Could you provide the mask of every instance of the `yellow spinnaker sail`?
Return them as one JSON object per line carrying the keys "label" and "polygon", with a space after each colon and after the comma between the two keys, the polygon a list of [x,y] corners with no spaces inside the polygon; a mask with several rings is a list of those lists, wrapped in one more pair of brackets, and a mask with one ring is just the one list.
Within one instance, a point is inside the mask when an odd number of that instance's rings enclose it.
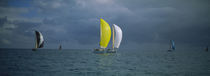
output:
{"label": "yellow spinnaker sail", "polygon": [[111,29],[109,25],[105,20],[101,19],[100,20],[100,47],[102,48],[106,48],[108,46],[111,36]]}

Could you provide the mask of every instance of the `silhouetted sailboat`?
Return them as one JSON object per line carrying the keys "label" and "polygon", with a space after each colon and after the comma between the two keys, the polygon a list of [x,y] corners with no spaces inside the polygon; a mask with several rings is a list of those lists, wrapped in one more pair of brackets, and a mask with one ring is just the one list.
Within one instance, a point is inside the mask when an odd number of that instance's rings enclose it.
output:
{"label": "silhouetted sailboat", "polygon": [[60,50],[62,50],[62,46],[60,44],[59,49]]}
{"label": "silhouetted sailboat", "polygon": [[113,31],[112,36],[112,43],[113,41],[112,45],[112,49],[108,49],[107,52],[110,53],[115,53],[119,47],[121,43],[122,37],[122,31],[120,27],[114,24],[113,23],[112,29],[112,33]]}
{"label": "silhouetted sailboat", "polygon": [[43,36],[40,32],[36,31],[35,32],[35,48],[31,49],[34,51],[36,51],[37,48],[43,48],[44,44],[44,40]]}
{"label": "silhouetted sailboat", "polygon": [[100,48],[94,49],[94,52],[97,53],[105,53],[105,49],[108,45],[111,37],[111,29],[109,25],[105,20],[101,19],[100,20],[100,41],[99,46],[100,44]]}
{"label": "silhouetted sailboat", "polygon": [[205,51],[208,52],[208,46],[206,46]]}
{"label": "silhouetted sailboat", "polygon": [[175,50],[175,45],[174,40],[170,40],[170,47],[168,51],[172,51]]}

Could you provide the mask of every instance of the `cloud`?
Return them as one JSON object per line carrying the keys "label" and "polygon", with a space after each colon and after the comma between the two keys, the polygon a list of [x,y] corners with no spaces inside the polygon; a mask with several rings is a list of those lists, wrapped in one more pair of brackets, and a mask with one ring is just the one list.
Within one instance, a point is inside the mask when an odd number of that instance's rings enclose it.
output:
{"label": "cloud", "polygon": [[28,12],[28,9],[26,8],[21,8],[7,7],[0,7],[1,12],[0,13],[1,13],[0,17],[3,17],[8,16],[14,18],[14,17],[18,17],[19,15],[19,14]]}
{"label": "cloud", "polygon": [[25,45],[28,44],[32,43],[33,39],[32,34],[33,28],[36,28],[35,24],[36,25],[40,23],[28,22],[27,22],[20,20],[15,20],[13,21],[7,18],[8,17],[2,17],[4,18],[0,18],[0,39],[2,42],[0,45],[3,47],[10,48],[17,47],[15,48],[26,47],[24,46],[28,47],[31,45]]}
{"label": "cloud", "polygon": [[11,44],[11,42],[9,40],[3,39],[0,41],[5,44]]}
{"label": "cloud", "polygon": [[[209,1],[200,1],[194,0],[190,1],[184,0],[167,0],[169,1],[162,0],[158,1],[154,0],[134,0],[130,1],[126,0],[65,0],[53,0],[49,1],[43,0],[34,0],[26,2],[22,1],[16,2],[10,1],[0,1],[0,9],[1,13],[0,18],[0,40],[5,39],[14,44],[6,45],[9,47],[25,47],[28,43],[27,47],[34,47],[34,30],[39,30],[44,36],[46,43],[45,48],[53,48],[61,44],[67,48],[93,48],[97,47],[100,39],[99,36],[100,23],[99,20],[101,18],[105,19],[110,25],[115,24],[119,25],[123,31],[123,36],[122,47],[131,48],[142,48],[148,46],[155,46],[160,45],[160,47],[164,47],[168,44],[169,40],[174,39],[178,44],[182,45],[204,46],[209,45],[210,41],[209,42],[210,34],[209,36],[210,21],[209,23],[210,16],[209,5]],[[5,47],[6,43],[1,43],[1,47]],[[20,7],[16,7],[14,3],[18,3]],[[28,3],[30,5],[24,5],[24,3]],[[11,5],[5,4],[9,2]]]}

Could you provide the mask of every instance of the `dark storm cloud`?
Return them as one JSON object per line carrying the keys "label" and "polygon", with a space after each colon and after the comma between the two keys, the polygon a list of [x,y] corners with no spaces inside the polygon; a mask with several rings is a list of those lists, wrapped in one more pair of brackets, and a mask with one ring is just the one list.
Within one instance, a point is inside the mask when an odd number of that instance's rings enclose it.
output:
{"label": "dark storm cloud", "polygon": [[[138,15],[134,17],[132,17],[134,21],[133,20],[133,24],[135,28],[129,28],[128,31],[130,32],[126,32],[128,36],[126,37],[130,37],[130,40],[139,42],[140,43],[147,42],[145,43],[152,42],[165,42],[171,39],[175,39],[175,41],[183,43],[189,43],[191,46],[191,43],[195,44],[204,45],[208,45],[209,41],[209,37],[208,32],[210,32],[208,29],[209,29],[209,23],[208,19],[210,18],[209,15],[209,4],[208,6],[209,1],[200,1],[196,0],[192,1],[175,1],[171,0],[165,1],[161,1],[147,0],[145,1],[137,1],[131,2],[133,1],[125,2],[121,2],[121,4],[127,6],[130,10],[134,11]],[[132,25],[131,22],[132,22],[130,19],[127,23]],[[133,33],[133,35],[128,35],[129,33]],[[139,29],[141,31],[136,31]],[[133,4],[130,3],[135,3]],[[137,21],[134,20],[139,20]]]}
{"label": "dark storm cloud", "polygon": [[[11,47],[9,48],[14,47],[23,47],[23,45],[27,47],[29,47],[28,45],[24,45],[24,44],[28,44],[32,42],[32,34],[31,29],[32,31],[34,27],[35,29],[37,24],[38,25],[41,23],[27,22],[17,20],[13,21],[7,19],[9,18],[5,17],[4,18],[0,18],[0,24],[1,22],[0,30],[1,28],[0,33],[0,40],[1,44],[0,45],[3,47],[7,47],[5,48]],[[13,45],[14,44],[16,45]]]}
{"label": "dark storm cloud", "polygon": [[8,6],[8,0],[1,0],[0,5],[0,7],[4,7]]}
{"label": "dark storm cloud", "polygon": [[[210,11],[208,10],[210,7],[208,0],[190,0],[192,1],[184,0],[134,0],[130,1],[126,0],[55,0],[47,1],[47,0],[17,1],[10,0],[8,1],[1,1],[0,6],[1,16],[0,25],[1,47],[14,47],[20,43],[25,43],[18,46],[19,47],[25,47],[24,44],[28,44],[27,48],[33,47],[33,37],[34,39],[33,31],[37,30],[41,31],[45,38],[46,44],[46,48],[57,47],[57,44],[65,44],[64,47],[69,48],[94,48],[98,46],[99,38],[99,19],[102,18],[106,20],[110,25],[115,24],[119,25],[123,31],[123,35],[122,48],[137,48],[141,45],[143,47],[153,45],[167,45],[170,39],[174,39],[177,43],[181,44],[201,46],[209,45],[210,40],[210,35],[208,34],[210,31],[210,21],[209,23],[210,15]],[[7,15],[7,19],[5,22],[4,19]],[[27,40],[22,40],[21,37],[23,37]],[[18,37],[14,40],[13,37]]]}

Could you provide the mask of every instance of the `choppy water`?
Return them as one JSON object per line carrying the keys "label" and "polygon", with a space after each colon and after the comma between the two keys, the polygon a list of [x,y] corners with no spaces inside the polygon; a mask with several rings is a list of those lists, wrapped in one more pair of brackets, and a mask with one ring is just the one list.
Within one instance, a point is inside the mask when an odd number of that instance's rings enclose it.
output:
{"label": "choppy water", "polygon": [[101,55],[92,53],[92,50],[61,50],[63,51],[55,50],[43,50],[33,51],[30,49],[0,49],[0,76],[210,76],[210,52],[201,51],[197,50],[198,51],[184,50],[177,50],[172,52],[168,52],[165,50],[121,50],[116,54],[109,54]]}

